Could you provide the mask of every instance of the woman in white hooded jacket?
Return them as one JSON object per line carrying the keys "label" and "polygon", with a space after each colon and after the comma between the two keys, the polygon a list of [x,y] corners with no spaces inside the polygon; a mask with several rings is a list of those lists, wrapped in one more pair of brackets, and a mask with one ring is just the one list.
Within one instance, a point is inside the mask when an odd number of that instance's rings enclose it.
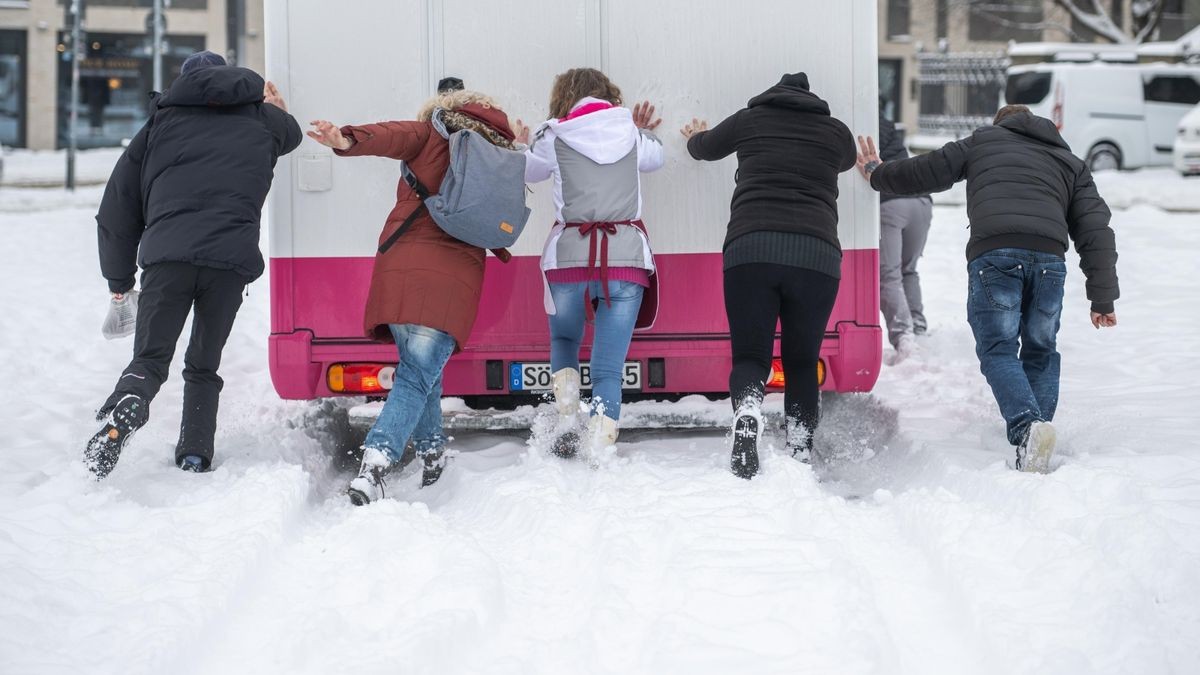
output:
{"label": "woman in white hooded jacket", "polygon": [[580,390],[579,355],[586,320],[595,318],[590,368],[592,391],[587,438],[593,451],[615,444],[618,433],[623,367],[634,329],[652,324],[656,301],[642,303],[648,289],[653,289],[654,261],[643,222],[640,173],[657,170],[664,164],[662,144],[651,132],[662,120],[652,121],[655,108],[646,101],[630,110],[621,106],[621,92],[600,70],[579,67],[558,75],[554,83],[550,104],[551,119],[540,125],[532,135],[518,123],[518,141],[528,143],[526,181],[533,184],[553,177],[556,221],[545,246],[540,266],[548,281],[547,310],[549,317],[554,396],[560,419],[555,435],[554,453],[572,457],[579,450]]}

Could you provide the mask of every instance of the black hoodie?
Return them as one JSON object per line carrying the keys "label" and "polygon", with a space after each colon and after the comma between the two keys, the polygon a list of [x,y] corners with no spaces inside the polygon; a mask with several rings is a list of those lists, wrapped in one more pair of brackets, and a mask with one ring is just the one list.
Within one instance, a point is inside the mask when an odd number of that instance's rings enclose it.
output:
{"label": "black hoodie", "polygon": [[691,136],[687,145],[690,154],[697,160],[717,160],[737,152],[738,167],[725,246],[741,235],[756,231],[773,231],[799,233],[817,237],[840,249],[837,233],[838,174],[854,167],[856,155],[852,135],[844,124],[831,116],[828,105],[810,91],[806,74],[798,73],[784,76],[778,84],[750,100],[747,108],[740,110],[709,131]]}
{"label": "black hoodie", "polygon": [[960,180],[967,179],[967,211],[972,232],[967,247],[968,261],[997,248],[1019,248],[1064,255],[1071,240],[1080,256],[1080,266],[1086,277],[1086,291],[1094,311],[1105,313],[1113,311],[1113,303],[1119,296],[1116,267],[1115,235],[1109,225],[1110,211],[1100,195],[1084,162],[1073,154],[1052,121],[1025,112],[1003,119],[998,125],[979,128],[968,138],[947,144],[939,150],[911,159],[884,162],[871,175],[871,186],[877,190],[906,196],[946,190]]}
{"label": "black hoodie", "polygon": [[166,92],[156,98],[154,113],[132,141],[114,168],[97,215],[101,269],[113,293],[132,289],[137,263],[144,267],[162,262],[182,262],[239,272],[251,281],[261,275],[265,266],[258,246],[261,210],[272,181],[276,159],[293,150],[302,139],[300,127],[292,116],[263,100],[264,79],[252,71],[239,67],[213,66],[199,68],[179,77]]}

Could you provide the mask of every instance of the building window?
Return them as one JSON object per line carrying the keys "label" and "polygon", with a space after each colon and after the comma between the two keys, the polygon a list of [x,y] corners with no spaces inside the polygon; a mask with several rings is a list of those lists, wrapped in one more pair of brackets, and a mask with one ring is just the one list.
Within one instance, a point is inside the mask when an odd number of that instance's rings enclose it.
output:
{"label": "building window", "polygon": [[[151,41],[146,34],[87,33],[87,55],[81,63],[79,97],[80,106],[76,131],[78,146],[84,148],[119,146],[123,140],[133,137],[146,121],[149,110],[149,94],[153,85],[153,64],[151,54]],[[66,35],[60,34],[60,57],[58,71],[58,144],[64,148],[68,142],[69,105],[71,86],[71,50],[64,47]],[[163,56],[164,81],[168,83],[178,76],[183,61],[190,55],[205,48],[205,37],[168,34],[165,39],[166,47]]]}
{"label": "building window", "polygon": [[1200,23],[1200,2],[1185,2],[1185,0],[1163,0],[1164,8],[1157,39],[1165,41],[1177,40]]}
{"label": "building window", "polygon": [[1042,40],[1043,32],[1044,10],[1042,0],[998,0],[990,2],[972,3],[969,8],[968,32],[970,41],[1006,42],[1010,40],[1021,42]]}
{"label": "building window", "polygon": [[948,15],[949,9],[948,4],[948,0],[937,0],[936,7],[936,29],[938,38],[948,38]]}
{"label": "building window", "polygon": [[2,30],[0,34],[0,145],[11,147],[25,147],[25,124],[27,97],[26,86],[26,32],[17,30]]}
{"label": "building window", "polygon": [[890,40],[899,37],[907,37],[910,35],[911,5],[911,0],[888,0],[887,5],[887,33]]}

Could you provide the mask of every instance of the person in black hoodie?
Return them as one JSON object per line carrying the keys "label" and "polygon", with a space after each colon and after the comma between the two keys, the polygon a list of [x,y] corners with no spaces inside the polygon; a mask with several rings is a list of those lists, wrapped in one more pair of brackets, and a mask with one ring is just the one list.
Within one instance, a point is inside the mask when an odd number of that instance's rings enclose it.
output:
{"label": "person in black hoodie", "polygon": [[[932,201],[929,195],[902,196],[884,192],[880,196],[880,306],[884,317],[889,339],[895,350],[895,360],[891,363],[897,363],[915,350],[915,335],[926,333],[927,323],[924,314],[917,264],[923,252],[932,219]],[[886,117],[881,109],[879,117],[879,152],[883,162],[909,158],[908,152],[893,122]]]}
{"label": "person in black hoodie", "polygon": [[1026,106],[1010,105],[999,110],[992,126],[979,128],[969,137],[917,158],[882,163],[871,138],[860,137],[858,165],[874,189],[902,195],[946,190],[960,180],[967,179],[967,207],[971,233],[967,247],[969,290],[967,312],[981,366],[1006,422],[1008,441],[1016,447],[1016,469],[1027,471],[1047,471],[1057,437],[1052,422],[1059,395],[1060,356],[1056,350],[1066,273],[1065,251],[1073,240],[1091,304],[1091,322],[1096,328],[1116,326],[1114,303],[1119,297],[1114,233],[1109,224],[1110,211],[1098,192],[1086,164],[1072,153],[1052,121],[1033,115]]}
{"label": "person in black hoodie", "polygon": [[302,139],[301,130],[274,86],[249,69],[226,66],[223,57],[202,51],[185,60],[179,79],[155,99],[151,116],[118,161],[108,182],[97,216],[100,266],[115,300],[133,288],[138,264],[143,270],[136,320],[134,356],[96,416],[102,427],[86,445],[85,462],[98,479],[111,472],[131,435],[148,421],[149,406],[167,376],[175,346],[189,313],[193,313],[192,332],[185,358],[183,412],[175,460],[180,469],[205,472],[211,466],[219,395],[223,382],[216,372],[246,285],[261,275],[265,266],[259,249],[260,213],[271,184],[276,160],[296,148]]}
{"label": "person in black hoodie", "polygon": [[781,325],[781,354],[785,375],[785,404],[787,447],[800,461],[809,461],[813,435],[819,420],[819,388],[817,372],[820,346],[838,293],[842,255],[837,232],[838,175],[855,165],[854,137],[843,123],[831,116],[827,103],[811,92],[805,73],[785,74],[779,82],[709,131],[706,123],[695,119],[682,129],[690,155],[697,160],[718,160],[737,152],[738,168],[723,256],[725,302],[733,354],[730,391],[735,412],[731,469],[738,476],[749,479],[759,471],[757,448],[762,428],[761,403],[772,360],[776,323]]}

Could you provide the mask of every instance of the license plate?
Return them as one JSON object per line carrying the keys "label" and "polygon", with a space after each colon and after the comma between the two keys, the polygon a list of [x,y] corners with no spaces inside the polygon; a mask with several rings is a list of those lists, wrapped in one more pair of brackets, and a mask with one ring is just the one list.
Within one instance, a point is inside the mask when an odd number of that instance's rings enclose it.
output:
{"label": "license plate", "polygon": [[[532,363],[511,363],[509,369],[509,391],[538,392],[551,390],[553,380],[550,363],[542,362]],[[642,370],[640,361],[627,361],[623,368],[622,389],[642,390]],[[581,387],[584,389],[591,389],[590,367],[584,363],[580,365]]]}

